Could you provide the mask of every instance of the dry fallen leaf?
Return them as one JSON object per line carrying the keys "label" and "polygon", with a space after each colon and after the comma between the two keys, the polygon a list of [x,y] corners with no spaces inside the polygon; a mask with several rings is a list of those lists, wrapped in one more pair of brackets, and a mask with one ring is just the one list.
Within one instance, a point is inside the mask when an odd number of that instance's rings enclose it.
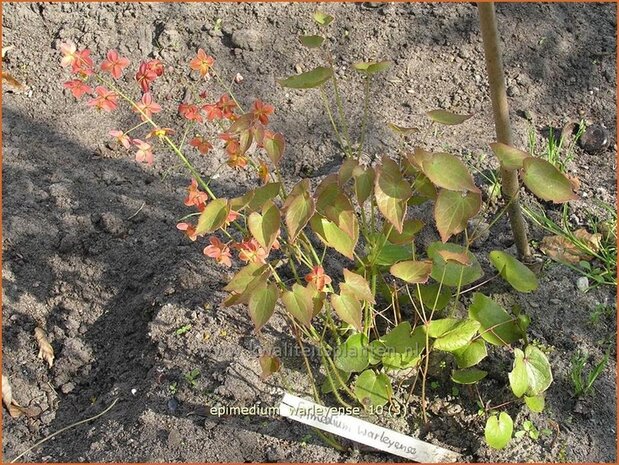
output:
{"label": "dry fallen leaf", "polygon": [[9,45],[11,46],[2,47],[1,53],[1,57],[3,58],[5,57],[7,52],[13,49],[14,47],[13,45]]}
{"label": "dry fallen leaf", "polygon": [[38,415],[41,413],[41,409],[36,407],[26,408],[21,406],[13,399],[12,394],[12,389],[9,382],[7,377],[4,375],[2,375],[2,400],[9,413],[12,418],[16,418],[22,415],[25,415],[29,417],[33,417]]}
{"label": "dry fallen leaf", "polygon": [[540,250],[551,258],[560,262],[571,264],[577,264],[581,261],[589,261],[594,257],[584,249],[585,248],[593,252],[597,252],[601,244],[601,233],[591,234],[582,228],[574,232],[574,236],[583,244],[584,248],[578,247],[569,239],[564,236],[557,235],[544,237],[540,245]]}
{"label": "dry fallen leaf", "polygon": [[441,250],[437,253],[447,262],[454,262],[466,266],[470,265],[471,263],[469,256],[463,252],[461,253],[453,252],[446,250]]}
{"label": "dry fallen leaf", "polygon": [[54,352],[52,347],[47,339],[46,335],[43,329],[39,327],[37,327],[34,332],[35,338],[39,346],[39,351],[38,358],[45,360],[48,364],[50,368],[53,366],[54,356]]}
{"label": "dry fallen leaf", "polygon": [[2,71],[2,83],[8,85],[8,87],[2,87],[9,91],[14,91],[12,92],[23,91],[26,87],[19,81],[7,72]]}

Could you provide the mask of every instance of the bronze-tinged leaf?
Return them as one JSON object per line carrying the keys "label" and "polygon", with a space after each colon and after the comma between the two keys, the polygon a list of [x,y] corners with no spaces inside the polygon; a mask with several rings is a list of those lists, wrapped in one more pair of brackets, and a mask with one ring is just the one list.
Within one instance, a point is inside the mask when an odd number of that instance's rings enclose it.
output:
{"label": "bronze-tinged leaf", "polygon": [[329,67],[318,67],[310,71],[306,72],[284,79],[278,80],[279,84],[283,87],[297,89],[305,89],[319,87],[329,80],[333,75],[333,69]]}
{"label": "bronze-tinged leaf", "polygon": [[279,210],[275,204],[271,200],[267,201],[263,207],[262,214],[256,212],[252,212],[247,219],[247,225],[249,230],[252,235],[264,249],[268,252],[277,238],[280,226],[281,216]]}
{"label": "bronze-tinged leaf", "polygon": [[534,157],[530,157],[523,161],[523,181],[526,187],[538,197],[543,200],[550,201],[554,203],[562,203],[579,198],[573,191],[571,181],[562,173],[554,165],[543,159]]}
{"label": "bronze-tinged leaf", "polygon": [[337,175],[339,184],[343,185],[350,180],[353,176],[356,170],[360,168],[360,166],[357,160],[353,158],[346,158],[343,162],[339,170]]}
{"label": "bronze-tinged leaf", "polygon": [[472,175],[464,164],[456,157],[447,153],[435,153],[430,156],[425,155],[420,168],[435,186],[454,191],[468,191],[476,193],[480,193],[479,189],[474,183]]}
{"label": "bronze-tinged leaf", "polygon": [[264,379],[279,371],[281,367],[281,360],[276,356],[268,354],[264,354],[259,358],[259,362],[262,370],[261,378]]}
{"label": "bronze-tinged leaf", "polygon": [[467,266],[471,264],[471,261],[468,255],[464,252],[458,253],[459,252],[454,252],[447,250],[439,250],[437,253],[447,262],[452,262],[457,263],[461,265]]}
{"label": "bronze-tinged leaf", "polygon": [[275,166],[279,165],[281,159],[283,155],[285,148],[285,141],[284,136],[280,133],[276,133],[271,137],[263,137],[263,144],[264,148],[272,162]]}
{"label": "bronze-tinged leaf", "polygon": [[375,173],[374,168],[368,167],[360,171],[354,172],[354,177],[355,179],[354,184],[355,194],[359,205],[363,205],[367,199],[371,196],[375,181]]}
{"label": "bronze-tinged leaf", "polygon": [[415,283],[422,284],[427,282],[432,271],[433,263],[431,260],[427,260],[415,261],[411,260],[397,263],[391,266],[390,273],[394,276],[408,283]]}
{"label": "bronze-tinged leaf", "polygon": [[296,283],[293,286],[291,291],[285,291],[282,295],[281,299],[286,309],[294,318],[296,320],[308,328],[311,327],[311,321],[314,315],[314,306],[315,288],[304,287]]}
{"label": "bronze-tinged leaf", "polygon": [[308,48],[319,48],[325,40],[324,37],[316,35],[304,35],[299,37],[299,40],[301,44]]}
{"label": "bronze-tinged leaf", "polygon": [[206,206],[200,215],[196,228],[196,235],[202,235],[213,232],[223,226],[230,212],[230,205],[227,199],[218,198],[210,201]]}
{"label": "bronze-tinged leaf", "polygon": [[427,112],[426,114],[432,121],[447,125],[456,125],[460,124],[464,122],[474,115],[461,115],[450,112],[445,110],[438,109]]}
{"label": "bronze-tinged leaf", "polygon": [[419,129],[415,127],[404,127],[397,125],[393,123],[387,123],[387,126],[393,131],[401,136],[406,136],[414,133],[418,133]]}
{"label": "bronze-tinged leaf", "polygon": [[400,234],[403,230],[403,225],[406,213],[408,199],[412,196],[412,191],[410,185],[404,179],[397,163],[385,155],[382,160],[381,166],[376,169],[375,194],[377,205],[383,215],[396,229]]}
{"label": "bronze-tinged leaf", "polygon": [[341,293],[350,293],[360,300],[365,301],[371,304],[375,304],[375,299],[372,293],[368,282],[364,277],[345,268],[343,270],[345,283],[340,284],[340,289]]}
{"label": "bronze-tinged leaf", "polygon": [[350,236],[334,223],[321,215],[317,213],[310,219],[310,227],[324,244],[335,249],[338,252],[352,260],[354,257],[354,251],[358,238],[358,234],[353,240]]}
{"label": "bronze-tinged leaf", "polygon": [[[404,245],[412,243],[416,234],[423,228],[424,224],[420,219],[410,219],[405,221],[404,221],[402,234],[391,228],[386,223],[383,228],[383,232],[387,237],[387,239],[390,243],[398,245]],[[392,232],[388,232],[390,228]]]}
{"label": "bronze-tinged leaf", "polygon": [[289,235],[289,240],[294,241],[298,235],[311,219],[315,211],[315,202],[309,192],[309,181],[305,180],[297,184],[290,195],[286,200],[284,205],[285,211],[285,220]]}
{"label": "bronze-tinged leaf", "polygon": [[502,167],[507,170],[515,170],[523,168],[523,161],[531,156],[530,154],[526,152],[503,143],[496,142],[489,144],[491,148],[501,164]]}
{"label": "bronze-tinged leaf", "polygon": [[248,307],[250,316],[255,326],[256,332],[259,332],[264,325],[269,321],[274,312],[276,303],[279,297],[279,292],[277,286],[273,283],[272,283],[264,287],[256,288],[249,298]]}
{"label": "bronze-tinged leaf", "polygon": [[349,293],[342,293],[341,295],[333,294],[331,297],[331,303],[335,311],[342,320],[354,327],[357,331],[362,332],[362,304],[355,296]]}
{"label": "bronze-tinged leaf", "polygon": [[436,226],[443,242],[446,242],[453,235],[462,232],[466,226],[469,219],[473,217],[479,212],[482,202],[480,193],[468,192],[464,193],[442,189],[437,198],[434,211],[435,215]]}
{"label": "bronze-tinged leaf", "polygon": [[48,340],[46,335],[43,329],[37,326],[34,331],[34,335],[38,345],[39,349],[38,358],[44,360],[48,364],[50,368],[53,366],[54,356],[54,352],[52,347]]}

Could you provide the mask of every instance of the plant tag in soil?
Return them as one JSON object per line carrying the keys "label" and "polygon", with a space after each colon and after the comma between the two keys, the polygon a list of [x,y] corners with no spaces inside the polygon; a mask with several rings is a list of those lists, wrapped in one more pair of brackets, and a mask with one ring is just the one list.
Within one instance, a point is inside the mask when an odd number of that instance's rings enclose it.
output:
{"label": "plant tag in soil", "polygon": [[342,413],[342,409],[325,407],[310,401],[285,393],[279,407],[280,415],[354,441],[391,454],[423,463],[437,463],[454,462],[458,460],[460,454],[411,437],[373,424],[346,414]]}

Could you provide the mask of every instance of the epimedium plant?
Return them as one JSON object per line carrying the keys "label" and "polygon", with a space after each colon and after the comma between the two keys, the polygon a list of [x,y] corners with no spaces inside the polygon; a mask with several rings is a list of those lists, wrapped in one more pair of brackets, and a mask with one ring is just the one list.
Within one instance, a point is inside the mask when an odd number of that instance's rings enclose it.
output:
{"label": "epimedium plant", "polygon": [[[222,305],[245,305],[258,335],[279,307],[301,349],[308,343],[318,349],[324,380],[320,384],[305,350],[301,351],[316,402],[327,394],[346,407],[355,402],[368,409],[394,402],[394,378],[413,379],[411,393],[419,386],[421,417],[427,422],[427,387],[431,363],[438,354],[447,361],[453,382],[465,385],[477,384],[489,374],[479,366],[493,347],[511,356],[512,369],[506,375],[516,400],[487,408],[486,442],[494,448],[505,447],[512,435],[513,423],[506,408],[518,400],[537,413],[544,408],[544,394],[552,382],[551,366],[545,354],[526,337],[530,318],[518,307],[506,309],[479,290],[498,275],[519,292],[533,292],[538,286],[536,275],[518,260],[501,250],[490,251],[489,258],[497,273],[483,282],[484,271],[470,248],[481,231],[469,231],[468,224],[483,208],[482,193],[466,165],[454,154],[428,152],[419,146],[409,153],[400,147],[371,166],[362,162],[372,83],[391,66],[389,61],[355,63],[353,67],[364,79],[363,119],[357,140],[352,139],[326,34],[302,35],[300,45],[321,51],[326,64],[279,81],[281,87],[318,92],[344,157],[338,172],[326,176],[316,187],[306,178],[287,189],[279,167],[286,147],[284,136],[269,129],[274,107],[256,100],[246,112],[215,68],[215,60],[200,48],[188,66],[199,78],[177,110],[182,122],[179,132],[156,123],[156,115],[163,110],[152,93],[166,69],[158,59],[141,62],[133,79],[124,73],[130,61],[111,50],[98,67],[87,49],[78,50],[72,42],[62,45],[62,63],[75,77],[63,84],[77,99],[90,96],[86,104],[100,111],[113,111],[124,101],[142,120],[130,130],[111,130],[110,135],[143,163],[152,164],[156,150],[169,150],[181,160],[191,178],[184,204],[194,210],[176,225],[192,241],[205,241],[204,254],[224,267],[242,265],[224,289],[230,294]],[[509,145],[495,143],[490,145],[504,169],[519,171],[526,188],[545,201],[562,202],[575,198],[569,181],[551,164]],[[259,186],[231,199],[218,197],[209,184],[219,167],[205,180],[190,160],[223,149],[230,169],[254,171]],[[472,115],[459,115],[443,110],[433,110],[426,114],[435,124],[462,124]],[[266,351],[259,359],[265,377],[281,370],[282,360]],[[441,237],[423,250],[416,246],[415,238],[423,229],[434,226]],[[427,225],[409,213],[424,207],[433,208],[434,225]],[[334,19],[320,11],[313,16],[317,29],[326,30]],[[208,101],[205,87],[218,85],[226,92],[216,101]],[[403,138],[416,130],[389,123],[389,127]],[[335,439],[323,436],[337,448]]]}

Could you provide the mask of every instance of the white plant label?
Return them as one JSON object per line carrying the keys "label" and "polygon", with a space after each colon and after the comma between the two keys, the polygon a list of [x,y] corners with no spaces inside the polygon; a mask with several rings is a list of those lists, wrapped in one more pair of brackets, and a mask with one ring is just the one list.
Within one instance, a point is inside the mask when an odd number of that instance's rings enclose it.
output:
{"label": "white plant label", "polygon": [[279,407],[279,411],[281,416],[306,424],[388,453],[419,462],[425,463],[456,462],[460,454],[388,429],[373,424],[346,414],[340,413],[339,409],[329,408],[287,393],[285,393]]}

